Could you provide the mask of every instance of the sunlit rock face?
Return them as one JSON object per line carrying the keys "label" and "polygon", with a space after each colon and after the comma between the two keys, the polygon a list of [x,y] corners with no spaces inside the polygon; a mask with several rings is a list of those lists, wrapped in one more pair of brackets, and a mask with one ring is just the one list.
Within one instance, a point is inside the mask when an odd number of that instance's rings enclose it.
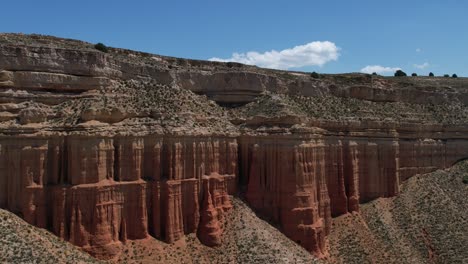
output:
{"label": "sunlit rock face", "polygon": [[[398,195],[400,183],[414,175],[448,167],[468,155],[467,91],[463,80],[444,80],[451,89],[419,79],[408,85],[398,80],[357,75],[330,76],[314,79],[307,74],[266,70],[251,66],[179,59],[118,49],[105,53],[95,50],[90,43],[39,36],[2,34],[0,42],[0,206],[18,214],[31,224],[44,228],[101,259],[110,259],[120,253],[122,243],[132,240],[153,237],[171,244],[192,232],[208,247],[222,244],[225,215],[232,208],[231,195],[242,196],[258,214],[274,223],[285,235],[318,257],[327,256],[327,235],[332,232],[331,217],[359,211],[359,204],[381,197]],[[413,88],[419,81],[423,87]]]}
{"label": "sunlit rock face", "polygon": [[[169,243],[178,240],[185,234],[207,229],[216,224],[224,212],[230,209],[230,191],[235,190],[235,162],[230,157],[236,157],[236,140],[231,138],[216,139],[176,138],[166,139],[155,137],[100,138],[79,136],[81,137],[4,139],[0,140],[1,144],[2,169],[0,173],[3,187],[1,201],[2,207],[18,213],[29,223],[49,229],[59,236],[99,257],[109,257],[116,253],[119,244],[129,239],[141,239],[151,235]],[[208,244],[218,243],[222,231],[219,227],[210,237],[202,240]],[[213,216],[209,219],[199,215],[209,210]],[[204,231],[199,234],[204,237]]]}
{"label": "sunlit rock face", "polygon": [[[243,182],[247,182],[246,199],[254,209],[280,225],[286,235],[318,256],[326,256],[326,237],[331,231],[331,217],[351,212],[359,212],[359,202],[365,202],[380,197],[390,197],[398,194],[400,182],[417,173],[425,173],[436,169],[449,167],[467,154],[467,140],[452,140],[445,142],[436,140],[428,141],[379,138],[370,137],[365,139],[352,137],[331,138],[327,137],[315,138],[299,138],[292,136],[275,136],[273,137],[244,137],[240,139],[240,176],[244,177]],[[404,152],[411,145],[412,153]]]}

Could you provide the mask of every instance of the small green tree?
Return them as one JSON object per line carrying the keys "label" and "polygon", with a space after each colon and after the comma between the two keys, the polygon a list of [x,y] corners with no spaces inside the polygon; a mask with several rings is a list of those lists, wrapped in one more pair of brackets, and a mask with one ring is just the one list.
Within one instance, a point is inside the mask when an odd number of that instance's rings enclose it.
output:
{"label": "small green tree", "polygon": [[373,72],[372,75],[377,76],[375,75],[379,75],[375,72]]}
{"label": "small green tree", "polygon": [[453,78],[457,78],[458,77],[457,74],[453,74],[452,77]]}
{"label": "small green tree", "polygon": [[444,74],[444,76],[442,77],[448,78],[451,76],[448,74]]}
{"label": "small green tree", "polygon": [[415,77],[418,76],[416,73],[412,73],[411,76]]}
{"label": "small green tree", "polygon": [[407,76],[407,74],[401,70],[397,70],[394,75],[396,77],[402,77]]}
{"label": "small green tree", "polygon": [[95,49],[96,49],[103,52],[107,53],[108,51],[108,47],[102,43],[98,43],[94,45]]}
{"label": "small green tree", "polygon": [[315,72],[312,72],[310,76],[315,79],[318,79],[320,77],[318,73],[314,71]]}
{"label": "small green tree", "polygon": [[429,74],[429,77],[434,77],[434,75],[431,71]]}

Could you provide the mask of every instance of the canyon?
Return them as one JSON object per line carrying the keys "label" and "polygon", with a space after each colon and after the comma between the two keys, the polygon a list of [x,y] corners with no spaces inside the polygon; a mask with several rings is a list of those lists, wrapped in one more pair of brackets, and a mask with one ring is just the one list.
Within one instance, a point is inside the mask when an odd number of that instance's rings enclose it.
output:
{"label": "canyon", "polygon": [[350,213],[359,213],[361,204],[378,198],[398,196],[403,182],[415,175],[450,167],[458,161],[468,158],[468,82],[465,78],[387,77],[358,74],[323,75],[314,79],[308,73],[272,70],[234,63],[224,63],[174,58],[115,48],[103,53],[89,43],[40,35],[0,34],[0,207],[19,215],[28,223],[46,229],[100,259],[114,259],[128,241],[152,237],[167,243],[174,243],[189,234],[195,234],[203,245],[214,247],[222,245],[227,213],[233,210],[232,196],[242,197],[257,214],[273,224],[290,239],[318,258],[328,258],[328,237],[333,232],[332,219]]}

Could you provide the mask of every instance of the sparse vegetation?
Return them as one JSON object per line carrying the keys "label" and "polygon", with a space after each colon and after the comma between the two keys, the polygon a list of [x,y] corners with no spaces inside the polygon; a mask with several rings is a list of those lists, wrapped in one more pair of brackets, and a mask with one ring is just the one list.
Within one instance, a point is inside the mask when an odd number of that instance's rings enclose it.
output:
{"label": "sparse vegetation", "polygon": [[458,77],[457,74],[453,74],[452,77],[453,78],[457,78]]}
{"label": "sparse vegetation", "polygon": [[396,77],[402,77],[407,76],[407,74],[401,70],[397,70],[394,75]]}
{"label": "sparse vegetation", "polygon": [[234,67],[241,68],[243,65],[241,63],[233,62],[227,62],[226,64],[228,68],[232,68]]}
{"label": "sparse vegetation", "polygon": [[[289,260],[295,260],[292,263],[317,263],[318,261],[304,249],[285,236],[277,229],[269,223],[259,218],[252,209],[238,198],[233,198],[233,209],[226,213],[223,224],[224,228],[223,235],[223,243],[218,247],[209,247],[202,245],[195,234],[188,234],[181,240],[185,240],[183,244],[167,244],[158,240],[151,238],[145,241],[135,241],[135,243],[125,243],[124,248],[129,250],[127,254],[122,254],[117,262],[144,263],[280,263],[291,263]],[[154,252],[152,256],[148,256],[148,252]]]}
{"label": "sparse vegetation", "polygon": [[[465,263],[468,258],[466,247],[468,240],[466,233],[466,214],[468,191],[468,186],[460,183],[464,174],[468,177],[468,161],[458,163],[448,170],[440,170],[423,175],[416,175],[402,183],[399,195],[391,199],[377,199],[371,202],[360,205],[360,214],[353,214],[343,215],[333,219],[333,231],[329,237],[331,252],[331,256],[339,256],[339,261],[333,263]],[[428,245],[436,255],[428,254]]]}
{"label": "sparse vegetation", "polygon": [[315,71],[311,73],[310,76],[315,79],[321,78],[320,77],[320,75],[316,72]]}
{"label": "sparse vegetation", "polygon": [[444,74],[443,77],[448,78],[451,76],[448,74]]}
{"label": "sparse vegetation", "polygon": [[69,243],[64,241],[53,234],[43,229],[34,227],[28,224],[17,216],[7,211],[0,209],[0,263],[101,263],[101,261],[95,259],[88,255]]}
{"label": "sparse vegetation", "polygon": [[434,77],[434,73],[430,72],[428,76],[430,77]]}
{"label": "sparse vegetation", "polygon": [[412,73],[411,76],[415,77],[418,76],[416,73]]}
{"label": "sparse vegetation", "polygon": [[107,53],[109,51],[107,46],[102,43],[98,43],[94,45],[95,49],[96,49],[103,52]]}

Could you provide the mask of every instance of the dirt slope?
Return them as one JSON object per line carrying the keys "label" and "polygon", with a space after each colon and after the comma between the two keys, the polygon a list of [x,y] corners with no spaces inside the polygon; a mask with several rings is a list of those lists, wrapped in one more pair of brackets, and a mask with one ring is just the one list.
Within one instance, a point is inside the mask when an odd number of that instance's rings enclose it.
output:
{"label": "dirt slope", "polygon": [[7,211],[0,209],[0,263],[101,263],[69,243],[62,240],[54,235],[43,229],[37,228],[27,223],[15,215]]}
{"label": "dirt slope", "polygon": [[225,231],[223,235],[223,242],[221,246],[212,248],[202,245],[196,237],[195,234],[191,234],[173,244],[166,244],[152,238],[143,240],[131,241],[125,245],[124,252],[116,262],[127,263],[317,263],[318,261],[304,249],[290,240],[274,227],[267,222],[257,217],[255,213],[242,201],[235,197],[233,201],[234,209],[226,216],[225,227]]}
{"label": "dirt slope", "polygon": [[464,161],[447,170],[441,170],[428,174],[415,176],[404,183],[402,191],[399,196],[392,198],[381,198],[361,206],[361,214],[344,215],[334,219],[333,231],[330,237],[331,263],[468,263],[468,252],[465,247],[468,243],[468,232],[467,228],[468,212],[468,185],[463,183],[463,178],[468,176],[468,161]]}
{"label": "dirt slope", "polygon": [[[261,219],[241,200],[235,197],[233,201],[234,209],[225,217],[225,232],[223,236],[223,244],[219,247],[207,247],[200,243],[195,234],[191,234],[173,244],[168,244],[152,238],[140,240],[127,241],[121,255],[110,262],[115,263],[314,263],[318,262],[304,249],[290,240],[274,227],[267,222]],[[27,262],[42,263],[102,263],[82,252],[71,244],[60,239],[47,231],[28,224],[14,214],[0,209],[0,263],[23,263]]]}

